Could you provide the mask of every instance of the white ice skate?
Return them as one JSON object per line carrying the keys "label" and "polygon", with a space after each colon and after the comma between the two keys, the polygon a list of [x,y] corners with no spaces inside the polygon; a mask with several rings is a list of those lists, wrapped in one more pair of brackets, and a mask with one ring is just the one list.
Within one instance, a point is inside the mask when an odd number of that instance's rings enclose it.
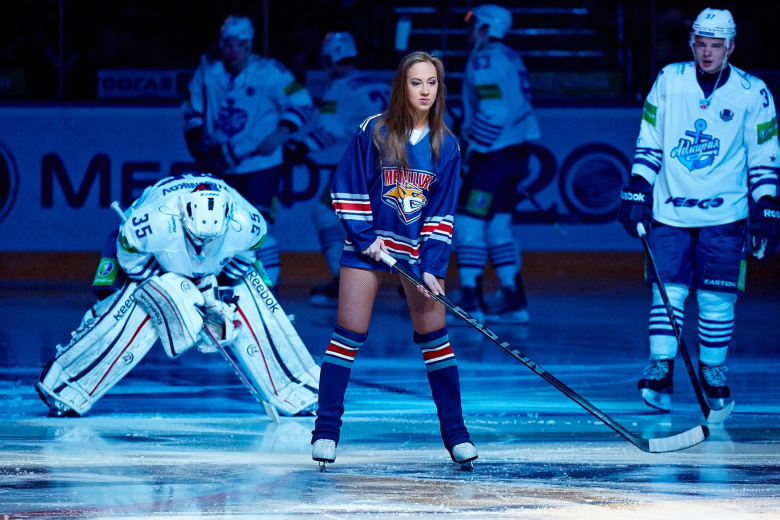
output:
{"label": "white ice skate", "polygon": [[336,444],[334,440],[328,439],[319,439],[313,443],[312,454],[313,460],[318,461],[321,472],[325,470],[327,464],[335,462],[336,456]]}
{"label": "white ice skate", "polygon": [[473,471],[473,461],[478,458],[477,450],[471,442],[465,442],[456,445],[452,448],[451,453],[452,460],[460,465],[462,470],[469,471]]}

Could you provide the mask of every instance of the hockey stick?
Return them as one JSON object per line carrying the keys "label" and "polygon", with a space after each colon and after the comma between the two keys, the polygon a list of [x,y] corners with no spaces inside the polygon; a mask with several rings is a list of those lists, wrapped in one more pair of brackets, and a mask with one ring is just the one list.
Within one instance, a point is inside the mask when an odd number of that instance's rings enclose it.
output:
{"label": "hockey stick", "polygon": [[721,409],[712,409],[704,396],[690,357],[690,355],[686,347],[681,331],[674,314],[674,310],[671,304],[663,282],[658,271],[654,257],[649,245],[644,226],[641,222],[637,224],[637,231],[648,259],[656,276],[656,284],[660,293],[678,344],[678,349],[681,353],[690,379],[700,406],[706,420],[711,423],[719,423],[724,421],[730,414],[734,405],[734,401],[732,401]]}
{"label": "hockey stick", "polygon": [[201,330],[199,336],[204,344],[208,344],[217,349],[225,360],[229,363],[243,384],[257,401],[262,404],[266,413],[274,422],[279,423],[280,419],[278,412],[272,404],[264,400],[252,383],[239,366],[230,355],[222,344],[212,336],[210,331],[204,326]]}
{"label": "hockey stick", "polygon": [[427,287],[421,279],[405,267],[398,265],[395,259],[382,252],[382,261],[417,286],[425,288],[431,296],[490,339],[508,353],[561,392],[581,406],[635,446],[646,452],[655,453],[662,453],[685,449],[693,446],[705,440],[710,433],[706,426],[701,425],[681,433],[668,437],[646,439],[631,432],[583,398],[551,374],[520,352],[498,338],[498,336],[474,318],[443,295],[434,295]]}
{"label": "hockey stick", "polygon": [[552,217],[548,211],[544,210],[534,197],[523,187],[518,185],[517,192],[527,198],[539,213],[543,214],[547,219],[559,233],[564,238],[568,236],[566,230],[561,227],[560,224],[556,218]]}

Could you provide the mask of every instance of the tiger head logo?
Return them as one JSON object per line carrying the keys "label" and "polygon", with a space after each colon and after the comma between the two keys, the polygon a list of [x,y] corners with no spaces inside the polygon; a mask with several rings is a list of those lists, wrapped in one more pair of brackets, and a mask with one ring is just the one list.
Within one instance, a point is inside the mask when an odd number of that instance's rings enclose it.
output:
{"label": "tiger head logo", "polygon": [[420,188],[409,183],[404,184],[398,183],[383,195],[383,201],[396,209],[399,216],[406,223],[415,222],[420,216],[420,211],[429,202]]}

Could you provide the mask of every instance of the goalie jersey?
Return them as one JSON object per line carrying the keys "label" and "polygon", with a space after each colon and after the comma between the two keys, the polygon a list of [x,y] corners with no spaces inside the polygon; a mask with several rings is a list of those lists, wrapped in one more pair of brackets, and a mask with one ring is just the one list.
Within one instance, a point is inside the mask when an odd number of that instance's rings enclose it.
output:
{"label": "goalie jersey", "polygon": [[468,142],[469,151],[487,153],[540,138],[540,129],[530,101],[530,87],[525,66],[519,54],[501,42],[491,40],[472,53],[467,63],[463,88],[464,116],[462,135]]}
{"label": "goalie jersey", "polygon": [[401,169],[394,165],[381,165],[378,151],[372,140],[373,131],[380,114],[369,118],[362,124],[353,138],[335,172],[331,187],[334,208],[346,230],[347,238],[341,259],[341,265],[366,269],[390,271],[389,267],[362,254],[377,238],[381,237],[393,257],[406,264],[419,276],[423,270],[441,278],[446,275],[449,260],[457,186],[460,168],[460,151],[456,138],[447,132],[441,139],[440,158],[434,162],[427,131],[417,142],[407,141],[406,150],[410,169]]}
{"label": "goalie jersey", "polygon": [[[255,250],[261,246],[267,230],[265,221],[258,211],[223,181],[209,175],[182,175],[163,179],[153,186],[147,188],[125,213],[126,221],[121,225],[117,243],[117,259],[122,268],[131,278],[144,279],[155,274],[158,270],[175,273],[190,278],[200,278],[210,274],[217,275],[223,272],[233,278],[240,278],[255,261]],[[231,194],[231,205],[227,229],[223,236],[200,247],[195,246],[187,237],[181,218],[179,195],[192,190],[201,183],[208,183]]]}
{"label": "goalie jersey", "polygon": [[693,61],[668,65],[659,74],[645,102],[632,171],[632,175],[640,175],[653,185],[653,217],[661,223],[678,227],[697,227],[727,224],[748,217],[748,195],[755,200],[767,195],[776,196],[780,149],[775,105],[771,93],[763,81],[733,66],[727,79],[707,101],[698,82]]}

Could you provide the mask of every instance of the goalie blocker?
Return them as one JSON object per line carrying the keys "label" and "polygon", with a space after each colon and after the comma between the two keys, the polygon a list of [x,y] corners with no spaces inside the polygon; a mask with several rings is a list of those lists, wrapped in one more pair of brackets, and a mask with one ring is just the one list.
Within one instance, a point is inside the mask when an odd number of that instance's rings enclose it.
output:
{"label": "goalie blocker", "polygon": [[[159,337],[167,355],[173,359],[199,343],[204,325],[198,308],[204,304],[200,292],[190,280],[170,272],[139,284],[128,280],[117,293],[95,304],[87,313],[79,328],[72,333],[72,341],[64,347],[58,345],[56,357],[46,365],[36,386],[39,395],[50,406],[50,416],[85,415],[99,398],[123,378],[146,354]],[[283,415],[292,415],[313,410],[317,402],[319,369],[284,312],[256,270],[251,269],[234,288],[239,303],[235,315],[238,327],[234,333],[232,345],[225,341],[220,342],[222,352],[242,380],[259,400],[269,402]]]}

